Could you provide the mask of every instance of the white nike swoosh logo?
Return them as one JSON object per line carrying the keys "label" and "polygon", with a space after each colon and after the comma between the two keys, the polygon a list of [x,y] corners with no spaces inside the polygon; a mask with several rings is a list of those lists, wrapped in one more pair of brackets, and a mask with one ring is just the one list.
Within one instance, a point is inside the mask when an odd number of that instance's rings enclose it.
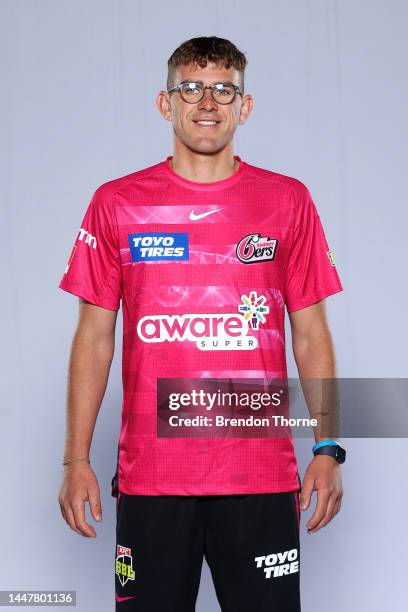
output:
{"label": "white nike swoosh logo", "polygon": [[220,209],[216,209],[212,210],[199,214],[195,214],[193,209],[192,211],[191,211],[189,215],[189,219],[192,221],[199,220],[208,216],[216,212],[223,210],[221,207]]}

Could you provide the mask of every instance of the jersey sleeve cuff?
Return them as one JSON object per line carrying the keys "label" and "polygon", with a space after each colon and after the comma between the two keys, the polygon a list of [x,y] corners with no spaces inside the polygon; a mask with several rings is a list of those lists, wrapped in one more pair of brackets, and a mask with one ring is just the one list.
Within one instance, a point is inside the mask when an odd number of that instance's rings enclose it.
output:
{"label": "jersey sleeve cuff", "polygon": [[115,303],[108,299],[103,297],[97,296],[93,293],[78,285],[66,282],[63,278],[59,284],[59,288],[69,293],[85,300],[95,305],[111,310],[118,311],[119,309],[119,303]]}
{"label": "jersey sleeve cuff", "polygon": [[308,295],[301,299],[296,301],[287,303],[287,312],[289,313],[305,308],[314,304],[320,301],[325,298],[340,292],[344,290],[341,284],[329,287],[320,290]]}

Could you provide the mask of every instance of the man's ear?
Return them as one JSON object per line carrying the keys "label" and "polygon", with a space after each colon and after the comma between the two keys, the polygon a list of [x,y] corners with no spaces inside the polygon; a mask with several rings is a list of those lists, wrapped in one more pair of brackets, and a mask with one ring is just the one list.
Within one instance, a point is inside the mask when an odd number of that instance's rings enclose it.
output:
{"label": "man's ear", "polygon": [[171,121],[171,107],[169,95],[165,90],[161,90],[158,95],[156,99],[156,105],[160,113],[164,119]]}
{"label": "man's ear", "polygon": [[240,111],[239,124],[241,124],[245,123],[251,113],[253,109],[253,99],[251,95],[245,95],[242,102]]}

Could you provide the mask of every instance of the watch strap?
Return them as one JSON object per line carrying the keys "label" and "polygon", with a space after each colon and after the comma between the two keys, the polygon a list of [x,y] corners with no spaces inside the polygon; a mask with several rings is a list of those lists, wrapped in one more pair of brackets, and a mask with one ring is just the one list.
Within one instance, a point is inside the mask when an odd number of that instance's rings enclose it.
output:
{"label": "watch strap", "polygon": [[346,451],[338,444],[334,445],[325,445],[318,448],[314,451],[314,455],[326,455],[334,457],[340,464],[345,462],[346,455]]}

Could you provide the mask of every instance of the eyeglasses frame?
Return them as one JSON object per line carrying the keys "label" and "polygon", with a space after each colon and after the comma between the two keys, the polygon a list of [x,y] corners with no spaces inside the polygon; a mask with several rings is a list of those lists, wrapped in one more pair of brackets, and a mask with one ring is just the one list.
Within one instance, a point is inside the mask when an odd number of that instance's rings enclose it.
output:
{"label": "eyeglasses frame", "polygon": [[[188,79],[183,81],[177,85],[167,91],[167,93],[171,93],[178,90],[180,91],[180,95],[183,101],[190,104],[197,104],[202,101],[204,97],[206,89],[210,89],[212,98],[216,104],[227,105],[232,103],[235,99],[237,94],[244,96],[240,89],[240,87],[230,82],[218,82],[206,87],[202,81],[196,81]],[[194,102],[188,101],[183,98],[181,91],[183,85],[190,82],[197,83],[201,85],[203,89],[201,99]],[[234,95],[230,102],[221,102],[214,98],[214,90],[216,86],[221,84],[222,85],[228,85],[234,87]]]}

